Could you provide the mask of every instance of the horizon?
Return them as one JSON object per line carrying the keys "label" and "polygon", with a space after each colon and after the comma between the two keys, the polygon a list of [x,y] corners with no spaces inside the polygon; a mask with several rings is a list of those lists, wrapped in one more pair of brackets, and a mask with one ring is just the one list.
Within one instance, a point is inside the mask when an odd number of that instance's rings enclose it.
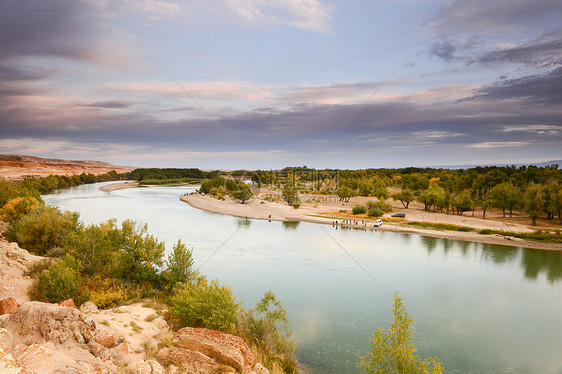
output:
{"label": "horizon", "polygon": [[116,0],[111,2],[58,0],[47,2],[36,0],[7,0],[0,3],[0,78],[0,153],[66,159],[106,161],[115,165],[142,167],[193,167],[201,169],[279,169],[288,164],[308,165],[312,168],[349,169],[533,164],[562,159],[562,50],[561,5],[545,0],[493,0],[485,3],[456,0],[390,1],[295,0],[288,2],[259,0],[250,3],[215,0],[200,2]]}

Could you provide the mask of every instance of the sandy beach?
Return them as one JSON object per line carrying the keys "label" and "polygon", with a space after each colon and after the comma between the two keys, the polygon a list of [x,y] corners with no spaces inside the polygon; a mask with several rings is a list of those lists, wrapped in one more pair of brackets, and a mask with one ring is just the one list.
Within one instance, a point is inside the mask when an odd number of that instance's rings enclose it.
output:
{"label": "sandy beach", "polygon": [[110,193],[114,191],[125,189],[134,188],[140,187],[140,186],[137,182],[133,182],[129,181],[130,182],[122,182],[109,184],[101,187],[99,189],[104,192]]}
{"label": "sandy beach", "polygon": [[[300,208],[296,209],[283,203],[265,201],[260,199],[255,199],[245,204],[241,204],[231,199],[219,200],[210,196],[204,196],[199,194],[183,195],[180,200],[194,207],[216,213],[225,214],[243,218],[282,221],[300,221],[331,225],[337,220],[341,223],[341,219],[358,219],[359,225],[350,225],[350,227],[365,228],[361,223],[362,218],[355,217],[351,214],[343,214],[338,211],[346,208],[350,213],[352,207],[374,199],[360,197],[354,198],[348,203],[303,203]],[[535,231],[526,225],[489,219],[470,217],[468,211],[464,217],[450,214],[426,212],[414,203],[407,209],[394,209],[406,213],[406,220],[393,219],[397,222],[386,222],[378,228],[373,227],[374,218],[367,220],[367,229],[416,234],[429,237],[446,238],[457,240],[548,250],[562,250],[562,245],[553,243],[544,243],[497,235],[483,235],[473,232],[450,231],[419,228],[405,225],[406,222],[412,221],[436,223],[449,223],[457,225],[470,227],[476,230],[488,229],[509,231],[521,233]],[[389,219],[390,214],[385,214],[383,219]]]}

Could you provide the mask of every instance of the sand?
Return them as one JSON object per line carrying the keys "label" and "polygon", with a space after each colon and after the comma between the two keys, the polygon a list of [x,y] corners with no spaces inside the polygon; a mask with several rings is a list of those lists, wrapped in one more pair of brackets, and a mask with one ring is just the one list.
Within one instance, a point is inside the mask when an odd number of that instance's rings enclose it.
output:
{"label": "sand", "polygon": [[[535,229],[526,225],[513,222],[507,222],[490,217],[491,213],[486,213],[491,219],[484,219],[470,216],[472,212],[467,212],[461,216],[449,214],[428,212],[423,210],[423,204],[411,203],[409,209],[400,209],[400,202],[394,202],[394,212],[400,211],[406,213],[406,219],[394,219],[398,222],[386,222],[378,228],[373,227],[374,218],[368,219],[367,229],[415,234],[425,236],[510,246],[550,250],[562,250],[562,245],[553,243],[543,243],[498,235],[482,235],[475,232],[467,232],[439,230],[420,228],[403,225],[409,221],[413,221],[437,223],[447,223],[470,227],[476,230],[488,229],[508,231],[520,233],[531,232]],[[331,225],[336,220],[341,223],[342,219],[357,219],[361,222],[362,218],[355,217],[351,214],[343,214],[338,211],[346,208],[350,213],[353,206],[364,203],[374,198],[355,197],[348,203],[340,203],[337,198],[329,202],[314,203],[305,203],[296,209],[284,203],[265,201],[257,198],[244,204],[238,202],[228,198],[223,201],[207,195],[192,194],[183,196],[181,200],[196,208],[216,213],[225,214],[243,218],[282,221],[300,221]],[[307,201],[311,196],[301,194],[301,200]],[[382,219],[388,219],[391,215],[386,213]],[[362,228],[361,223],[350,227]]]}
{"label": "sand", "polygon": [[114,183],[103,186],[99,188],[101,191],[105,192],[110,193],[114,191],[125,189],[141,187],[140,186],[137,182],[121,182],[119,183]]}

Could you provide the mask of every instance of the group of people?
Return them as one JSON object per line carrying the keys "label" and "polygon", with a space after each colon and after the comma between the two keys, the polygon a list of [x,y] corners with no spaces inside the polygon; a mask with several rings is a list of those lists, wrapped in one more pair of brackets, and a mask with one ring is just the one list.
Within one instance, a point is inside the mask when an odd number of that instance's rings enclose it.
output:
{"label": "group of people", "polygon": [[333,221],[332,224],[332,225],[337,227],[338,225],[341,226],[359,226],[360,223],[362,226],[367,226],[367,221],[363,220],[361,220],[361,223],[357,220],[353,219],[354,220],[343,219],[340,224],[338,220]]}

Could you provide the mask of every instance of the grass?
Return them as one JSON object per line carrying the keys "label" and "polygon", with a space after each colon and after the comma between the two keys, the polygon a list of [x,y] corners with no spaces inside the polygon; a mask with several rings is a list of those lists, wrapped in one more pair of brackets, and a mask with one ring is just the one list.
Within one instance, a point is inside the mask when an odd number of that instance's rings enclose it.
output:
{"label": "grass", "polygon": [[494,230],[488,229],[484,229],[478,232],[482,235],[489,235],[494,234],[501,235],[509,239],[513,237],[521,239],[541,242],[546,243],[562,243],[562,237],[560,234],[560,230],[555,230],[551,233],[550,231],[546,230],[536,230],[532,233],[517,233],[508,231]]}
{"label": "grass", "polygon": [[416,227],[433,229],[438,230],[455,231],[466,232],[470,232],[474,231],[474,229],[466,226],[462,226],[453,224],[443,223],[436,223],[424,222],[415,221],[407,223],[407,225]]}

